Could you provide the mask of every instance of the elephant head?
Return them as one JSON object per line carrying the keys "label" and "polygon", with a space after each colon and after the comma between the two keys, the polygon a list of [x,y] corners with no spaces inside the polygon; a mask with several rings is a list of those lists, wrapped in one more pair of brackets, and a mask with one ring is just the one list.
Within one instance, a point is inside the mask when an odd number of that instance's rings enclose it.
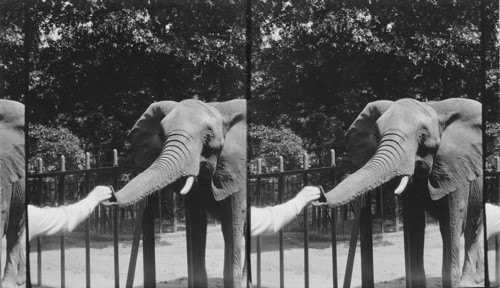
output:
{"label": "elephant head", "polygon": [[188,193],[196,177],[211,179],[211,184],[215,200],[219,201],[239,191],[246,178],[246,100],[234,100],[222,103],[206,103],[196,100],[185,100],[181,102],[163,101],[152,104],[144,113],[129,133],[134,159],[138,165],[147,169],[133,179],[122,189],[115,194],[118,205],[123,206],[131,205],[150,194],[175,182],[184,182],[181,194]]}
{"label": "elephant head", "polygon": [[433,200],[439,199],[465,185],[482,174],[481,103],[467,99],[450,99],[442,101],[425,103],[410,99],[402,99],[394,102],[383,100],[369,103],[352,124],[346,134],[348,153],[354,164],[361,168],[342,182],[325,196],[330,206],[342,205],[396,177],[401,177],[401,181],[395,193],[402,193],[411,177],[426,178],[430,195]]}

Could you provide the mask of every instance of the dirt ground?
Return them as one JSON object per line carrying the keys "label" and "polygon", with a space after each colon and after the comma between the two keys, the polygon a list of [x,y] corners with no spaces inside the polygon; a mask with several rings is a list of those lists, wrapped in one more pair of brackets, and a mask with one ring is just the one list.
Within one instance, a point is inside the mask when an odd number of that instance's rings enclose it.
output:
{"label": "dirt ground", "polygon": [[[167,288],[187,287],[187,274],[185,232],[162,234],[156,241],[156,271],[157,287]],[[403,232],[387,233],[382,237],[377,236],[374,240],[374,263],[376,287],[404,287]],[[91,241],[91,287],[114,287],[113,252],[111,237],[103,237]],[[310,287],[332,287],[332,268],[331,245],[329,240],[312,235],[310,239],[309,257],[310,261]],[[82,233],[72,233],[66,237],[66,287],[85,287],[85,249]],[[304,287],[304,278],[302,233],[285,233],[285,287]],[[206,264],[210,287],[222,287],[223,251],[223,240],[219,227],[209,227],[208,232]],[[61,287],[59,237],[46,237],[43,241],[42,272],[42,287]],[[441,279],[441,240],[438,227],[433,225],[426,229],[426,246],[425,259],[428,287],[440,287]],[[279,253],[277,236],[262,237],[262,287],[279,287]],[[119,252],[120,274],[120,286],[124,288],[131,250],[131,239],[120,240]],[[338,273],[339,285],[343,284],[348,248],[348,240],[337,241],[338,259]],[[361,282],[359,244],[356,253],[351,287],[361,287]],[[30,257],[33,285],[37,285],[37,263],[36,242],[32,242]],[[134,287],[143,287],[142,249],[139,251]],[[252,259],[254,286],[256,283],[256,254],[253,250]],[[494,252],[490,252],[490,259],[494,259]],[[494,275],[492,267],[489,275]]]}

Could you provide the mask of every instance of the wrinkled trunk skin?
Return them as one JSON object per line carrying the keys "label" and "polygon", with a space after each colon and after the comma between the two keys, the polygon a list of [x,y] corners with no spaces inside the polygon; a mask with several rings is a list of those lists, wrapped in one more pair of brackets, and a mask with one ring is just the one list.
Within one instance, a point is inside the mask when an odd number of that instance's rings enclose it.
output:
{"label": "wrinkled trunk skin", "polygon": [[148,168],[129,182],[126,186],[116,193],[117,203],[120,207],[124,207],[132,205],[148,195],[165,187],[181,177],[186,176],[197,175],[199,171],[199,156],[201,152],[201,144],[197,145],[188,140],[188,137],[173,136],[167,139],[166,144],[157,160]]}
{"label": "wrinkled trunk skin", "polygon": [[340,206],[353,200],[357,197],[387,182],[396,176],[413,174],[414,168],[414,154],[415,149],[405,141],[405,139],[399,136],[383,138],[374,156],[360,169],[340,183],[332,190],[326,194],[327,202],[331,207]]}

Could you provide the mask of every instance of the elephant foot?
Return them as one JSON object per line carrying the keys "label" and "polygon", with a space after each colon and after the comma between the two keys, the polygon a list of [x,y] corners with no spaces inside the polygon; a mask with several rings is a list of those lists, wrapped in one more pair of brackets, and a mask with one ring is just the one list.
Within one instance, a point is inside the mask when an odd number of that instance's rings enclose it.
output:
{"label": "elephant foot", "polygon": [[26,284],[26,279],[25,275],[24,277],[19,276],[17,279],[17,281],[16,281],[19,286],[22,286]]}
{"label": "elephant foot", "polygon": [[468,279],[462,279],[458,285],[458,287],[482,287],[481,283],[482,282],[478,283],[473,279],[472,279],[466,278]]}
{"label": "elephant foot", "polygon": [[11,277],[7,276],[8,277],[4,277],[4,279],[2,281],[2,288],[18,288],[19,286],[16,280]]}

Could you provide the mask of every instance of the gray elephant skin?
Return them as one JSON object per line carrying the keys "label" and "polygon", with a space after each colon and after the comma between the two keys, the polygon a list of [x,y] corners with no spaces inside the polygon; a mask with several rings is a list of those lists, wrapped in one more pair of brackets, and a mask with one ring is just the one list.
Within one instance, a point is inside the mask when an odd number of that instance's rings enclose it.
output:
{"label": "gray elephant skin", "polygon": [[191,280],[188,287],[207,287],[207,276],[205,266],[205,249],[206,243],[207,211],[220,220],[225,244],[224,271],[224,287],[240,287],[242,274],[241,255],[242,240],[246,218],[246,100],[236,100],[222,102],[206,103],[196,100],[185,100],[180,102],[163,101],[152,104],[143,114],[129,133],[135,162],[146,169],[115,194],[118,205],[122,207],[131,205],[150,194],[169,185],[179,188],[181,194],[185,194],[187,231],[187,242],[192,252],[192,259],[188,259],[188,275]]}
{"label": "gray elephant skin", "polygon": [[1,287],[18,287],[18,285],[24,285],[26,281],[26,261],[22,243],[25,239],[22,237],[25,227],[25,164],[24,105],[13,101],[0,99],[0,185],[1,225],[0,230],[2,234],[1,240],[5,235],[7,242],[7,258]]}
{"label": "gray elephant skin", "polygon": [[[483,209],[481,104],[474,100],[454,98],[441,101],[420,102],[413,99],[402,99],[394,102],[383,100],[369,103],[359,115],[346,133],[348,155],[359,169],[326,194],[328,204],[333,207],[347,203],[359,196],[393,179],[400,182],[395,192],[402,196],[405,234],[405,253],[406,275],[412,275],[406,279],[407,287],[425,287],[424,250],[425,210],[438,219],[443,242],[442,287],[475,286],[484,280],[484,264],[481,240],[482,215]],[[463,269],[460,272],[460,238],[463,233],[465,240],[465,259]]]}

